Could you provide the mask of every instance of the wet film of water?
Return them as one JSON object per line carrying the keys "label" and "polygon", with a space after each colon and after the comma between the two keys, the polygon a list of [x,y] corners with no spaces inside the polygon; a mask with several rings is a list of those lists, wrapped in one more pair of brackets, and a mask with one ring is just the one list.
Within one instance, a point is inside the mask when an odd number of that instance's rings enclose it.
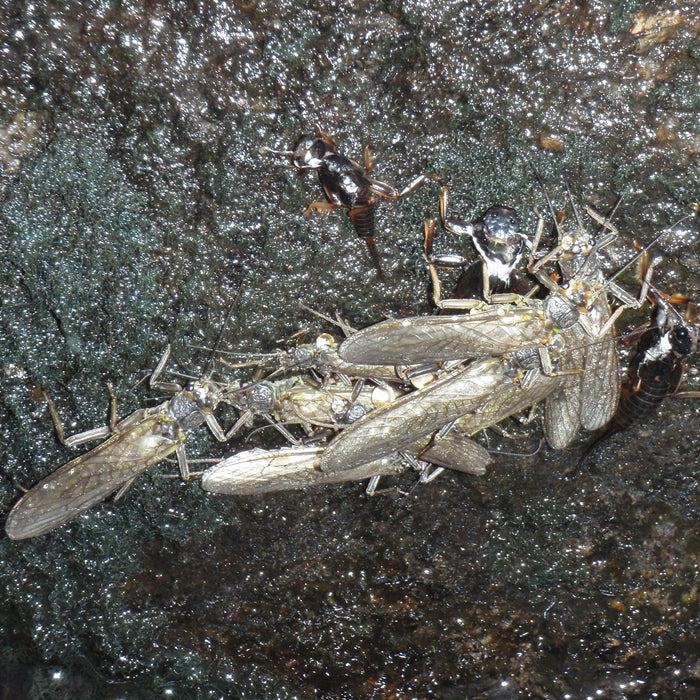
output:
{"label": "wet film of water", "polygon": [[[71,433],[104,423],[108,381],[113,383],[122,416],[149,401],[144,379],[170,341],[176,370],[198,376],[229,305],[239,295],[224,338],[230,352],[264,352],[303,328],[311,334],[333,330],[298,305],[341,314],[357,328],[393,315],[430,312],[429,280],[421,252],[423,209],[437,204],[431,186],[379,209],[377,243],[388,281],[378,282],[365,247],[343,212],[301,214],[308,203],[323,197],[314,177],[298,177],[285,159],[260,148],[289,149],[299,135],[321,125],[355,159],[371,143],[376,177],[401,187],[422,171],[436,171],[450,184],[453,214],[470,220],[497,202],[517,209],[530,232],[545,202],[531,167],[542,173],[557,207],[564,207],[562,176],[577,202],[605,212],[624,194],[616,219],[622,237],[609,252],[610,271],[629,257],[632,239],[642,242],[698,206],[700,28],[695,4],[454,2],[304,3],[262,1],[249,3],[5,3],[0,6],[0,361],[0,503],[8,510],[21,492],[76,454],[57,445],[39,386],[51,394]],[[168,463],[143,476],[118,504],[105,503],[51,534],[24,542],[0,541],[2,691],[3,697],[418,698],[611,697],[689,696],[700,685],[697,633],[698,589],[697,402],[670,399],[649,423],[614,437],[575,481],[560,478],[584,448],[501,459],[483,478],[454,474],[410,494],[367,498],[361,484],[250,499],[205,496],[197,486],[154,476],[176,472]],[[700,287],[698,222],[691,220],[659,241],[659,287],[697,297]],[[223,455],[201,429],[188,445],[190,457]],[[438,248],[469,254],[465,241],[439,236]],[[620,324],[625,327],[644,321],[645,311]],[[698,386],[692,362],[687,384]]]}

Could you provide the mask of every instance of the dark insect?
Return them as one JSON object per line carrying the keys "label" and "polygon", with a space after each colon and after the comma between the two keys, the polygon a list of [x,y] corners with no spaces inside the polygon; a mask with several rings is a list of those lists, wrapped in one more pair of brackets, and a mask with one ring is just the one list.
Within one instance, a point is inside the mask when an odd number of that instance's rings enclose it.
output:
{"label": "dark insect", "polygon": [[688,303],[685,315],[681,316],[661,293],[651,288],[648,296],[657,308],[655,324],[645,332],[639,342],[635,356],[630,364],[628,381],[623,387],[620,403],[611,423],[609,433],[618,432],[642,420],[668,396],[677,393],[682,380],[687,359],[698,350],[700,329],[697,324],[697,306]]}
{"label": "dark insect", "polygon": [[290,157],[299,173],[316,170],[327,201],[310,203],[304,212],[304,216],[312,210],[325,211],[341,207],[346,208],[357,234],[367,245],[374,265],[380,278],[384,279],[380,260],[375,243],[375,210],[379,199],[397,199],[409,193],[426,180],[431,179],[442,185],[437,175],[432,173],[419,176],[401,191],[387,184],[370,177],[371,163],[369,148],[365,148],[363,165],[341,154],[333,137],[319,129],[316,134],[307,134],[300,137],[292,151],[271,151]]}
{"label": "dark insect", "polygon": [[[530,242],[521,229],[521,222],[515,210],[502,206],[491,206],[480,219],[470,222],[447,218],[448,188],[443,185],[440,195],[440,216],[443,227],[454,235],[470,237],[477,252],[480,260],[476,262],[458,254],[433,255],[433,246],[435,231],[435,221],[427,214],[425,223],[424,246],[425,257],[430,267],[435,305],[442,309],[464,309],[476,304],[462,301],[481,297],[484,301],[513,300],[529,291],[528,283],[516,275],[516,268],[522,257],[525,247],[530,247]],[[441,299],[440,286],[434,267],[449,268],[465,268],[458,282],[454,298],[446,300]]]}
{"label": "dark insect", "polygon": [[[641,336],[628,370],[628,380],[622,387],[619,405],[609,425],[586,449],[576,465],[568,468],[564,474],[568,477],[578,471],[591,454],[610,436],[642,421],[663,402],[666,397],[676,394],[681,384],[687,359],[698,350],[700,342],[700,328],[698,324],[698,308],[681,295],[668,296],[652,287],[648,291],[648,297],[656,307],[655,321]],[[672,307],[672,303],[686,303],[685,313],[681,315]],[[698,392],[687,392],[687,396],[698,397]]]}
{"label": "dark insect", "polygon": [[[681,384],[687,359],[698,350],[700,342],[700,331],[697,306],[680,295],[667,296],[652,287],[647,295],[656,308],[655,322],[643,334],[639,341],[628,371],[628,380],[622,388],[622,396],[617,410],[607,430],[587,451],[584,458],[592,448],[611,435],[640,422],[661,404],[666,397],[676,394]],[[686,303],[685,313],[681,315],[673,308],[672,303]],[[695,392],[688,392],[691,397]]]}

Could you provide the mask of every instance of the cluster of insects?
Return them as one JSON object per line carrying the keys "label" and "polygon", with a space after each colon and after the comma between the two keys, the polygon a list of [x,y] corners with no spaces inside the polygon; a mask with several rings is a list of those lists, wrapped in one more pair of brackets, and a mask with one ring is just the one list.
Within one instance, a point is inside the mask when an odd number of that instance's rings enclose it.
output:
{"label": "cluster of insects", "polygon": [[[476,438],[480,432],[529,410],[531,418],[539,412],[544,438],[553,449],[565,449],[585,430],[599,440],[640,420],[680,387],[686,359],[699,350],[698,308],[685,297],[665,294],[654,286],[648,253],[640,254],[640,289],[633,295],[603,274],[602,251],[618,234],[610,220],[587,207],[585,222],[571,202],[573,217],[563,221],[547,197],[557,241],[542,246],[546,223],[541,215],[532,239],[524,233],[517,212],[506,206],[492,206],[479,219],[468,221],[448,216],[449,190],[435,173],[421,174],[401,191],[371,177],[368,150],[362,165],[342,155],[332,137],[320,131],[301,137],[291,151],[272,151],[290,158],[299,172],[316,170],[327,201],[310,203],[306,211],[346,207],[357,234],[367,243],[377,274],[383,273],[374,241],[374,214],[379,199],[399,199],[426,181],[437,185],[439,221],[447,232],[472,240],[475,256],[436,255],[433,250],[438,221],[426,210],[422,245],[438,313],[434,315],[385,320],[357,332],[338,321],[346,336],[342,341],[328,334],[256,360],[255,376],[248,381],[214,381],[210,372],[183,387],[158,381],[170,354],[166,352],[151,375],[150,386],[172,393],[172,398],[153,408],[138,410],[118,423],[112,400],[110,426],[64,439],[70,447],[106,437],[99,446],[67,463],[24,494],[7,517],[6,532],[12,540],[36,536],[60,526],[114,493],[119,497],[144,470],[174,453],[183,480],[199,479],[202,489],[221,494],[255,494],[336,482],[369,480],[368,493],[374,493],[381,478],[410,468],[417,473],[416,483],[431,481],[446,468],[477,475],[484,474],[493,456]],[[198,474],[191,474],[183,445],[188,433],[205,423],[218,441],[230,441],[258,424],[274,426],[284,444],[276,449],[242,449]],[[638,308],[648,299],[654,307],[654,317],[643,331],[623,384],[615,323],[626,308]],[[443,299],[440,268],[463,269],[454,298]],[[239,418],[226,430],[214,415],[221,402],[235,407]],[[59,438],[62,432],[56,410],[46,398]]]}

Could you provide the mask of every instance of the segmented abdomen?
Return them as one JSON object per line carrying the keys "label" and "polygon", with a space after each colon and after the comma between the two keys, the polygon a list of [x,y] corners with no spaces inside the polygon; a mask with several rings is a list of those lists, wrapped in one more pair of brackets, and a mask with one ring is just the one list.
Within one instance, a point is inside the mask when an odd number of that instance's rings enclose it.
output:
{"label": "segmented abdomen", "polygon": [[374,238],[375,232],[375,213],[376,203],[370,203],[368,204],[358,205],[351,207],[348,213],[358,236],[364,239],[370,238]]}
{"label": "segmented abdomen", "polygon": [[676,390],[682,374],[682,363],[674,358],[666,358],[645,367],[640,372],[640,380],[637,388],[624,390],[616,413],[613,418],[611,427],[617,431],[622,430],[642,420],[661,404],[664,399]]}

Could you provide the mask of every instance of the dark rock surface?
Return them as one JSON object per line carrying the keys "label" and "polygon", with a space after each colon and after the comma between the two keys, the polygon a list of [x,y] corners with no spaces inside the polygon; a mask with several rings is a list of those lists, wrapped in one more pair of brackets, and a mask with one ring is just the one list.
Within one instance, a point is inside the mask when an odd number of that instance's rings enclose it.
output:
{"label": "dark rock surface", "polygon": [[[402,186],[422,171],[435,170],[451,185],[453,214],[471,219],[496,202],[517,208],[530,232],[545,201],[529,166],[534,162],[560,207],[564,175],[577,202],[606,212],[624,194],[615,222],[623,235],[610,252],[610,271],[630,256],[632,238],[644,242],[698,205],[700,178],[700,31],[696,3],[572,2],[193,3],[155,2],[11,3],[0,3],[0,500],[7,510],[20,493],[75,454],[57,445],[37,386],[49,391],[72,432],[101,424],[107,411],[106,381],[113,382],[123,415],[148,401],[143,378],[170,339],[180,371],[200,373],[227,307],[245,283],[225,340],[230,351],[260,353],[301,328],[329,331],[298,304],[341,314],[355,326],[429,310],[428,276],[421,255],[423,207],[437,201],[430,186],[379,209],[377,242],[389,280],[381,285],[344,212],[300,216],[308,202],[322,198],[315,178],[299,179],[285,160],[262,152],[260,147],[286,148],[317,123],[336,136],[344,151],[357,158],[371,141],[377,178]],[[577,479],[561,478],[583,451],[583,441],[567,452],[505,458],[483,477],[449,476],[411,493],[366,498],[360,484],[261,498],[215,498],[195,486],[145,475],[118,504],[106,503],[51,534],[26,542],[0,541],[2,697],[211,698],[455,698],[691,696],[698,691],[698,403],[671,399],[651,422],[611,439]],[[698,222],[692,219],[660,240],[659,286],[698,297],[700,282]],[[191,442],[190,456],[223,454],[200,429]],[[439,236],[442,250],[464,249],[464,241]]]}

